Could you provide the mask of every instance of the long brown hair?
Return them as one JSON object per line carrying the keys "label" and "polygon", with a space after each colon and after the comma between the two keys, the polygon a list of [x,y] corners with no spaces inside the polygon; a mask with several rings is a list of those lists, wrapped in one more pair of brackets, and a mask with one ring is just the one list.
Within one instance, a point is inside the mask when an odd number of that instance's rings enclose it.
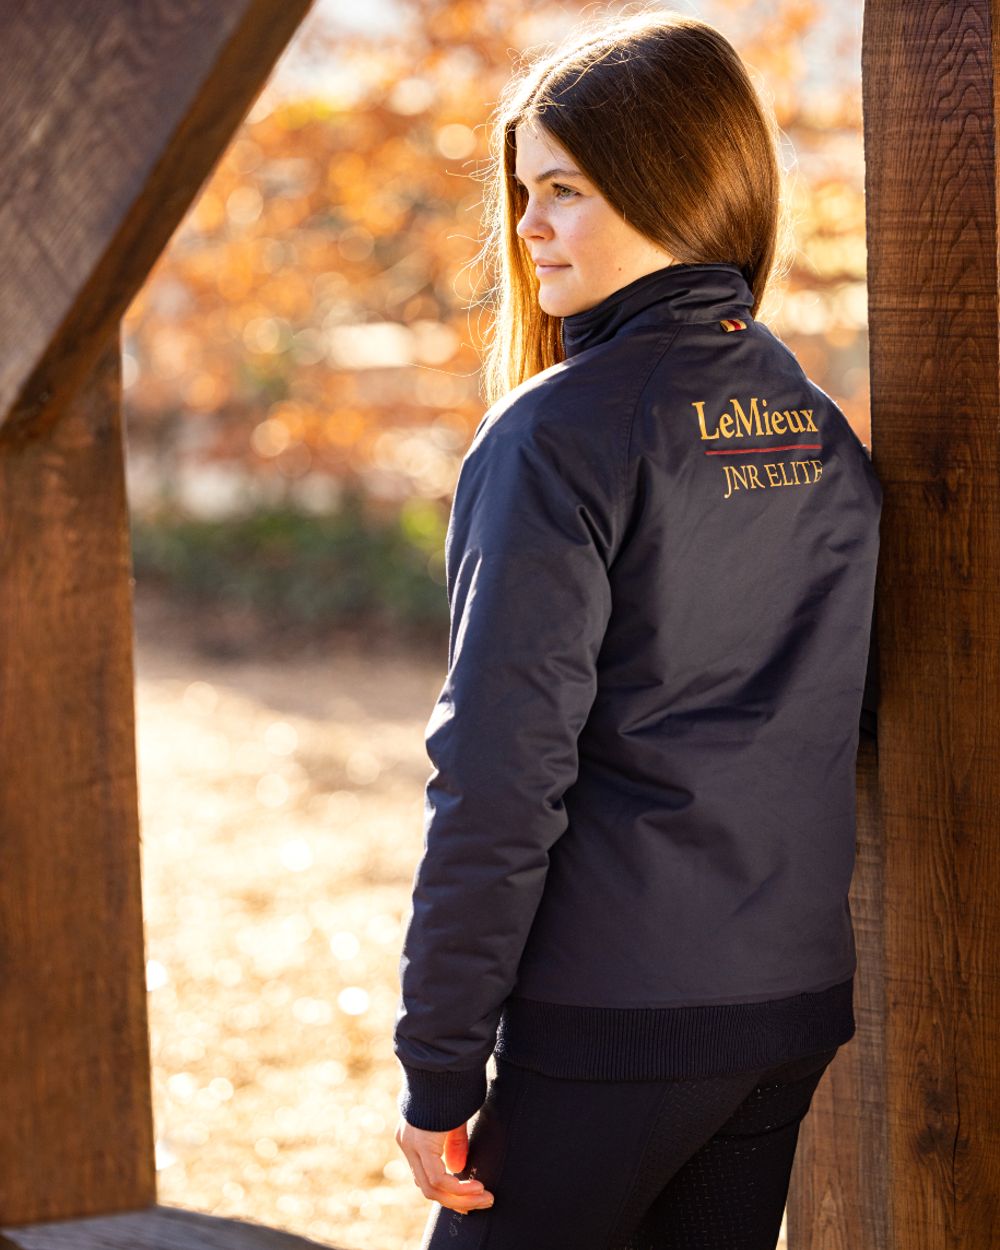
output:
{"label": "long brown hair", "polygon": [[644,7],[578,24],[554,50],[526,57],[502,91],[490,120],[490,161],[484,188],[484,240],[480,255],[492,284],[493,322],[487,338],[483,375],[485,397],[489,404],[521,382],[563,358],[559,318],[545,313],[537,304],[537,285],[527,249],[515,228],[526,207],[526,192],[515,179],[516,127],[523,122],[550,134],[574,159],[603,196],[635,229],[666,249],[679,263],[726,262],[740,266],[753,293],[755,316],[770,277],[786,272],[792,253],[779,156],[780,131],[770,106],[761,99],[740,56],[726,38],[710,24],[676,11]]}

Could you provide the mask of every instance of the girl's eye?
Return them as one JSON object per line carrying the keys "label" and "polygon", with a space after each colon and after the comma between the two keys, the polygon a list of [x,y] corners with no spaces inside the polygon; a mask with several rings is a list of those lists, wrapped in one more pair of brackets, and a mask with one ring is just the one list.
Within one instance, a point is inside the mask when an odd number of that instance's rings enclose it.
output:
{"label": "girl's eye", "polygon": [[558,195],[559,191],[565,191],[569,193],[569,197],[575,195],[576,191],[574,189],[558,184],[552,184],[556,199],[569,198]]}

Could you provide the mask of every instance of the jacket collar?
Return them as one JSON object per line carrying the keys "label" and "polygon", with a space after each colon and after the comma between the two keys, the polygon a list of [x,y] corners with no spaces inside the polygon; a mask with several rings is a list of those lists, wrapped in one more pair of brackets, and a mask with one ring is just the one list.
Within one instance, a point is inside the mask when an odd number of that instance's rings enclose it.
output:
{"label": "jacket collar", "polygon": [[673,321],[710,322],[733,316],[749,320],[754,296],[742,270],[735,263],[678,263],[643,275],[613,292],[591,308],[562,318],[561,331],[564,354],[567,358],[617,335],[623,325],[639,318],[630,328]]}

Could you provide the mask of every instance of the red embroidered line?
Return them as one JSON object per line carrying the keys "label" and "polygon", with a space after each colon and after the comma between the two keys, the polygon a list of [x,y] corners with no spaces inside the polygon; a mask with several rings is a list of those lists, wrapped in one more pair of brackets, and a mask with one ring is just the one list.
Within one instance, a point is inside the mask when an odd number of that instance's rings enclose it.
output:
{"label": "red embroidered line", "polygon": [[736,450],[724,449],[706,449],[704,453],[708,455],[729,454],[745,454],[804,449],[822,449],[822,444],[800,444],[796,445],[784,445],[759,448],[745,448]]}

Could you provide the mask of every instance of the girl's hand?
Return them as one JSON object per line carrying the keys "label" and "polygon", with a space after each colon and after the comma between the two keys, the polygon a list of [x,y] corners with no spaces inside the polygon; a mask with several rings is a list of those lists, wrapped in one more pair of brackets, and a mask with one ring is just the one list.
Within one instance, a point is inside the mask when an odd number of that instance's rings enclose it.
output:
{"label": "girl's hand", "polygon": [[480,1181],[472,1178],[460,1179],[452,1173],[464,1170],[468,1152],[468,1132],[466,1123],[447,1131],[435,1132],[416,1128],[400,1116],[395,1135],[395,1139],[406,1157],[416,1184],[424,1196],[460,1213],[492,1206],[493,1198]]}

